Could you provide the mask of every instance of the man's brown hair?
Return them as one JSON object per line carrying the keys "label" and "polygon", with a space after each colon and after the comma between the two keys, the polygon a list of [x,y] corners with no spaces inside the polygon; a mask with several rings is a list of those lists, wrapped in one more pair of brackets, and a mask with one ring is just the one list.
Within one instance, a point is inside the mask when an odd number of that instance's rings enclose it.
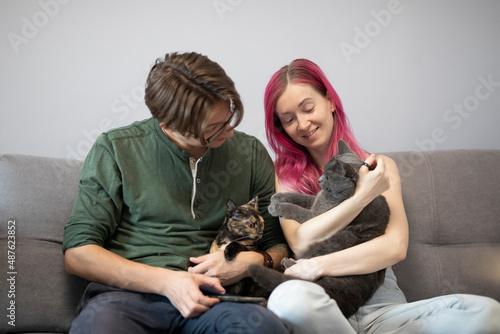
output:
{"label": "man's brown hair", "polygon": [[229,107],[230,100],[233,100],[235,124],[239,124],[243,116],[243,106],[239,95],[235,88],[234,82],[229,78],[221,66],[207,57],[197,53],[169,53],[163,58],[157,59],[148,76],[146,84],[145,101],[154,118],[166,126],[184,135],[192,135],[203,140],[202,136],[209,120],[209,116],[214,109],[216,103],[220,101],[227,101]]}

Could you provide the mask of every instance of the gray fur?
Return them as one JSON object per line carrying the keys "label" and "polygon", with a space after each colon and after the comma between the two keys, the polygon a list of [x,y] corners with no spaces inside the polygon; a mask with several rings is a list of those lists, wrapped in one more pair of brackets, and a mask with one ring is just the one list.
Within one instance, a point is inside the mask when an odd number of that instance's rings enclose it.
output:
{"label": "gray fur", "polygon": [[[325,166],[323,175],[319,178],[319,182],[322,189],[316,197],[297,193],[278,193],[272,196],[269,212],[276,216],[281,216],[292,219],[302,223],[333,208],[354,194],[358,177],[358,171],[364,162],[342,141],[338,141],[338,155],[330,160]],[[300,255],[300,259],[306,259],[339,251],[367,241],[384,234],[389,220],[390,212],[387,202],[383,196],[378,196],[360,212],[358,216],[345,228],[334,235],[312,246]],[[359,307],[367,302],[383,281],[385,273],[385,269],[370,274],[336,277],[324,276],[315,282],[322,286],[331,298],[335,299],[346,318],[355,313]],[[284,281],[296,278],[256,265],[251,265],[249,269],[250,275],[258,284],[271,291],[278,285]],[[285,259],[283,263],[287,266],[293,265],[292,261]]]}

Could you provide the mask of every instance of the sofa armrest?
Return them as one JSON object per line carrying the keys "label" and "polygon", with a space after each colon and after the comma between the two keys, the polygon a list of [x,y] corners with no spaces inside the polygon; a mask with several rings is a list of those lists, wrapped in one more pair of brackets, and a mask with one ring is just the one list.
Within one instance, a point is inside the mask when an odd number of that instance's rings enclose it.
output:
{"label": "sofa armrest", "polygon": [[407,296],[408,302],[446,294],[459,293],[468,293],[488,296],[500,301],[500,175],[494,171],[494,166],[500,166],[500,150],[450,150],[448,151],[410,152],[387,153],[397,164],[400,171],[404,203],[409,222],[410,238],[409,247],[406,259],[394,267],[400,286]]}

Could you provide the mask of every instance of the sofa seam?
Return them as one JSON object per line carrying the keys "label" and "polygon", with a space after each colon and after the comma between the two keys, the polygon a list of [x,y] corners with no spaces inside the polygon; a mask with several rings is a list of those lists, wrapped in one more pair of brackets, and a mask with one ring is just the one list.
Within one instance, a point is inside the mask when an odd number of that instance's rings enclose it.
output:
{"label": "sofa seam", "polygon": [[[425,164],[428,172],[429,180],[429,195],[431,206],[431,218],[433,229],[434,239],[433,241],[435,245],[440,244],[439,231],[439,225],[437,221],[437,209],[435,192],[434,181],[434,176],[432,167],[429,160],[429,155],[433,153],[428,151],[424,158]],[[441,282],[443,278],[442,265],[440,259],[438,247],[433,247],[434,252],[436,261],[436,270],[438,277],[439,291],[442,291],[443,287]]]}

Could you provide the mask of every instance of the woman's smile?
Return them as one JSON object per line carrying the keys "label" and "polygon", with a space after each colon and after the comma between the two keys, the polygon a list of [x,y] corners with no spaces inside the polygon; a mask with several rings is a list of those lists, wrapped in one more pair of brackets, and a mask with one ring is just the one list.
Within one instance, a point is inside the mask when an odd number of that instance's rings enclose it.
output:
{"label": "woman's smile", "polygon": [[319,128],[320,127],[317,127],[315,128],[303,136],[304,137],[309,139],[310,137],[314,135]]}

